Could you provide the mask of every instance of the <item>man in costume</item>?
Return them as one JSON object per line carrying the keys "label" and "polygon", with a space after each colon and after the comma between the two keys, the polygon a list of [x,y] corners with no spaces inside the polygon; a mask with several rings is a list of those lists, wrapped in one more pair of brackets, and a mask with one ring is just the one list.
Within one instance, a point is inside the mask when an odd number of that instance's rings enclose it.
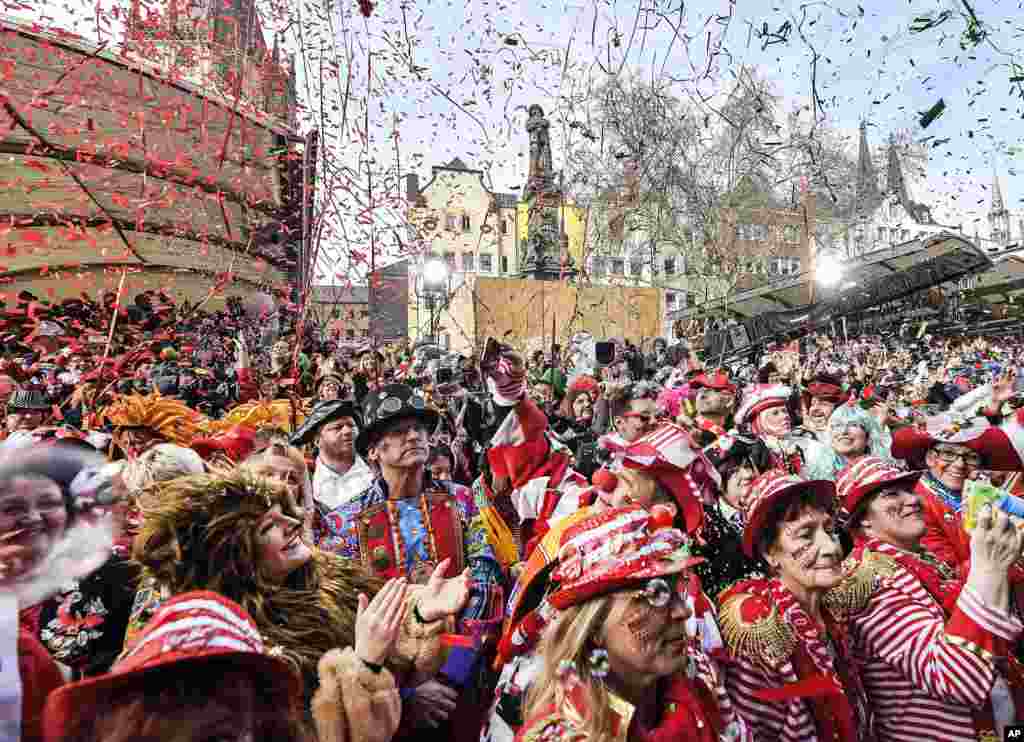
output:
{"label": "man in costume", "polygon": [[114,448],[125,458],[131,459],[139,456],[157,444],[168,442],[187,447],[202,432],[209,421],[177,399],[154,394],[147,395],[126,394],[117,396],[110,405],[101,410],[100,415],[112,428]]}
{"label": "man in costume", "polygon": [[697,390],[696,397],[697,416],[695,422],[697,429],[695,436],[701,446],[710,445],[717,438],[725,433],[729,425],[729,419],[735,408],[736,396],[736,386],[721,369],[713,373],[702,373],[690,381],[690,387]]}
{"label": "man in costume", "polygon": [[312,492],[316,510],[313,521],[314,537],[318,545],[323,522],[335,509],[366,491],[376,476],[364,459],[355,452],[355,440],[359,432],[359,414],[352,400],[331,400],[319,403],[299,429],[291,436],[290,444],[301,447],[316,438],[319,450],[314,471]]}
{"label": "man in costume", "polygon": [[[388,384],[368,394],[363,407],[363,424],[356,439],[356,452],[377,467],[380,473],[365,491],[321,520],[321,547],[362,563],[368,570],[383,577],[407,576],[414,583],[424,582],[443,559],[451,559],[446,576],[455,577],[468,568],[473,582],[470,599],[458,618],[458,632],[470,636],[470,647],[452,652],[441,672],[443,684],[463,689],[460,699],[467,702],[472,698],[473,677],[483,644],[500,629],[503,600],[501,568],[486,535],[486,530],[469,488],[452,482],[433,482],[425,469],[429,452],[428,437],[437,425],[438,415],[408,385]],[[455,700],[450,688],[446,694],[437,680],[431,680],[413,690],[417,702],[431,704],[440,696]],[[457,738],[466,738],[464,727],[480,716],[468,709],[452,718]]]}
{"label": "man in costume", "polygon": [[803,426],[814,434],[821,443],[828,444],[826,430],[829,419],[836,407],[844,401],[845,397],[841,380],[830,374],[819,372],[813,377],[804,390],[801,399],[803,419]]}
{"label": "man in costume", "polygon": [[[917,742],[966,742],[1003,738],[1003,730],[1024,707],[1024,688],[1018,663],[1008,658],[1024,627],[1012,609],[1008,570],[1020,553],[1024,537],[1001,511],[983,513],[969,539],[972,559],[966,582],[951,578],[920,544],[927,528],[920,497],[913,489],[923,471],[901,471],[877,457],[862,457],[839,476],[838,489],[843,519],[856,545],[843,570],[849,575],[826,599],[847,613],[856,651],[863,656],[865,689],[874,709],[878,742],[909,740]],[[928,723],[908,723],[920,719]]]}

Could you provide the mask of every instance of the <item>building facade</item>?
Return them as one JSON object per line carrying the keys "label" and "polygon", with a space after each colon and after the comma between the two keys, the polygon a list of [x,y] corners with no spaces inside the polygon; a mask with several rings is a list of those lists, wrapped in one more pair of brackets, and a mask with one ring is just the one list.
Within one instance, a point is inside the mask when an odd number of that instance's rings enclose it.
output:
{"label": "building facade", "polygon": [[[432,167],[430,180],[421,188],[417,174],[406,175],[407,220],[416,258],[410,261],[408,284],[408,337],[414,342],[433,338],[442,346],[462,351],[473,348],[477,341],[471,329],[473,323],[468,314],[476,276],[515,276],[519,268],[520,208],[518,198],[513,194],[494,192],[484,183],[483,171],[470,168],[459,157],[446,164]],[[423,281],[423,265],[432,260],[442,260],[448,271],[442,286],[428,286]]]}

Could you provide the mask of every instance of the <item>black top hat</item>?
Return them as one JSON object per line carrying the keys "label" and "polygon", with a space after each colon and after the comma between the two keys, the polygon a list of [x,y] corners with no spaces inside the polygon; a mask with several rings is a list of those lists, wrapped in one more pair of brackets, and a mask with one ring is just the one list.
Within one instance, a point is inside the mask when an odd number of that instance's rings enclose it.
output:
{"label": "black top hat", "polygon": [[331,400],[318,403],[313,409],[302,425],[298,427],[290,437],[289,441],[291,445],[299,446],[310,442],[324,425],[345,416],[352,417],[361,429],[361,417],[353,400],[346,399],[344,400]]}
{"label": "black top hat", "polygon": [[27,410],[48,411],[52,408],[42,391],[35,389],[16,389],[8,400],[8,410]]}
{"label": "black top hat", "polygon": [[360,456],[365,456],[368,450],[371,438],[394,422],[406,418],[415,418],[421,420],[432,432],[438,423],[439,415],[435,410],[428,408],[424,399],[416,394],[411,387],[404,384],[389,384],[376,391],[368,393],[363,402],[363,423],[356,440],[355,447]]}
{"label": "black top hat", "polygon": [[715,468],[721,473],[746,461],[752,462],[759,472],[765,471],[771,467],[768,452],[764,444],[760,439],[747,437],[739,435],[734,432],[730,432],[717,438],[714,442],[703,449],[704,454]]}

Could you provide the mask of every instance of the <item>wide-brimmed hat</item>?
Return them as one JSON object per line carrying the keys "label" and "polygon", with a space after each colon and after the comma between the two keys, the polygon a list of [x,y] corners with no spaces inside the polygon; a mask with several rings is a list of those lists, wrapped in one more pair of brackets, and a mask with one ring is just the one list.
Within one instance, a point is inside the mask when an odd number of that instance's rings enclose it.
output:
{"label": "wide-brimmed hat", "polygon": [[84,710],[93,707],[102,696],[129,694],[142,677],[185,666],[192,672],[202,672],[204,664],[217,659],[230,659],[232,666],[251,671],[261,690],[271,695],[275,708],[286,709],[301,701],[302,687],[301,680],[285,661],[267,654],[258,629],[246,612],[236,603],[212,591],[196,591],[181,594],[163,603],[143,629],[132,646],[106,674],[61,686],[49,695],[43,718],[44,738],[50,742],[64,739],[70,722]]}
{"label": "wide-brimmed hat", "polygon": [[361,427],[361,416],[354,401],[350,399],[339,399],[319,402],[312,410],[302,425],[298,427],[289,439],[290,445],[299,446],[311,442],[323,426],[342,417],[353,417],[358,427]]}
{"label": "wide-brimmed hat", "polygon": [[730,381],[728,375],[721,370],[711,373],[705,372],[698,375],[688,382],[692,388],[707,388],[730,393],[735,394],[737,390],[736,385]]}
{"label": "wide-brimmed hat", "polygon": [[389,384],[378,390],[367,394],[363,404],[362,424],[355,443],[357,452],[362,456],[366,455],[371,439],[394,422],[406,418],[414,418],[423,422],[432,433],[438,423],[439,415],[435,410],[429,408],[423,398],[416,394],[412,388],[403,384]]}
{"label": "wide-brimmed hat", "polygon": [[820,398],[838,404],[844,401],[848,395],[844,392],[841,380],[836,377],[829,374],[819,373],[806,385],[804,392],[804,397],[806,402],[811,398]]}
{"label": "wide-brimmed hat", "polygon": [[967,419],[948,415],[937,415],[925,418],[925,427],[906,426],[893,432],[891,450],[893,458],[902,459],[915,468],[924,467],[927,450],[938,444],[945,443],[964,446],[976,452],[982,459],[984,469],[1000,471],[1018,471],[1024,467],[1024,430],[1019,413],[1001,426],[994,426],[982,418]]}
{"label": "wide-brimmed hat", "polygon": [[747,516],[743,533],[743,551],[749,558],[758,557],[758,541],[761,535],[774,525],[768,522],[768,516],[781,503],[808,491],[812,492],[820,502],[834,504],[836,499],[836,491],[834,482],[823,480],[806,480],[779,469],[773,469],[761,475],[752,483],[748,497]]}
{"label": "wide-brimmed hat", "polygon": [[840,516],[844,524],[848,526],[868,497],[882,489],[897,485],[914,485],[924,472],[923,470],[909,471],[900,469],[884,459],[873,456],[864,456],[840,471],[836,479],[836,487],[840,508]]}
{"label": "wide-brimmed hat", "polygon": [[690,540],[683,532],[670,526],[671,517],[662,517],[637,505],[595,513],[578,521],[563,532],[557,556],[558,563],[551,575],[555,587],[546,600],[558,611],[624,588],[639,584],[655,577],[673,575],[704,561],[702,557],[694,557],[690,550]]}
{"label": "wide-brimmed hat", "polygon": [[750,424],[755,419],[757,415],[766,410],[775,407],[785,406],[793,393],[789,386],[777,384],[760,384],[744,395],[743,401],[735,416],[736,425]]}
{"label": "wide-brimmed hat", "polygon": [[8,410],[24,410],[47,411],[51,411],[51,406],[47,400],[45,395],[41,390],[33,389],[19,389],[14,390],[7,402],[7,406]]}

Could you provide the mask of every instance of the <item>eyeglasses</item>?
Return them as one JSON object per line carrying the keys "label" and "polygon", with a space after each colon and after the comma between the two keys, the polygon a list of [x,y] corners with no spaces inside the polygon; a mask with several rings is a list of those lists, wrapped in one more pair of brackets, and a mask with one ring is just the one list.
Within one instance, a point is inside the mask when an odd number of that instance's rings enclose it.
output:
{"label": "eyeglasses", "polygon": [[670,605],[673,596],[677,597],[682,601],[686,601],[686,590],[687,582],[678,574],[672,576],[653,578],[638,593],[637,597],[644,600],[651,608],[662,609]]}
{"label": "eyeglasses", "polygon": [[966,453],[943,448],[935,448],[934,451],[937,457],[942,461],[946,463],[953,463],[958,459],[962,460],[966,466],[977,467],[981,464],[981,459],[977,454],[971,453]]}

